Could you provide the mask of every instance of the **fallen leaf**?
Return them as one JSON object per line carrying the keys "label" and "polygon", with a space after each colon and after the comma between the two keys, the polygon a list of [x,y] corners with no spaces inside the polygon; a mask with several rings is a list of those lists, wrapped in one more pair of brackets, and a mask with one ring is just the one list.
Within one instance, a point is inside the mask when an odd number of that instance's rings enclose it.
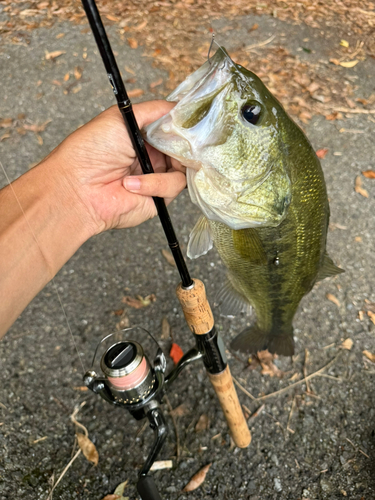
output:
{"label": "fallen leaf", "polygon": [[320,159],[324,159],[326,155],[328,152],[328,148],[321,148],[323,149],[318,149],[316,152],[317,157]]}
{"label": "fallen leaf", "polygon": [[329,62],[333,63],[335,65],[339,65],[340,63],[341,62],[337,59],[332,58],[328,60],[330,61]]}
{"label": "fallen leaf", "polygon": [[128,91],[128,96],[131,98],[143,96],[144,92],[142,89],[138,88],[136,89],[135,89]]}
{"label": "fallen leaf", "polygon": [[57,86],[61,86],[63,84],[61,82],[57,80],[53,80],[52,83]]}
{"label": "fallen leaf", "polygon": [[132,69],[127,66],[124,66],[124,69],[131,74],[135,75],[135,73]]}
{"label": "fallen leaf", "polygon": [[375,171],[373,170],[369,170],[365,171],[362,171],[362,175],[367,178],[374,179],[375,179]]}
{"label": "fallen leaf", "polygon": [[341,346],[342,348],[347,350],[351,350],[353,346],[353,342],[352,339],[348,338],[342,342]]}
{"label": "fallen leaf", "polygon": [[271,353],[267,350],[257,352],[257,357],[261,365],[262,369],[261,373],[264,375],[268,375],[272,377],[275,376],[282,378],[284,374],[272,361],[278,356]]}
{"label": "fallen leaf", "polygon": [[58,33],[60,34],[56,35],[56,39],[60,39],[64,37],[65,35],[65,33]]}
{"label": "fallen leaf", "polygon": [[121,19],[117,17],[109,14],[109,15],[104,16],[109,20],[115,22],[119,22],[120,20]]}
{"label": "fallen leaf", "polygon": [[83,454],[88,461],[92,462],[95,466],[97,465],[99,460],[99,456],[95,446],[92,442],[88,437],[81,433],[76,433],[78,444]]}
{"label": "fallen leaf", "polygon": [[125,296],[122,298],[122,302],[130,306],[131,307],[138,309],[145,307],[149,305],[156,300],[156,296],[154,294],[150,294],[152,295],[149,295],[144,298],[143,297],[139,295],[135,298],[134,298],[130,296]]}
{"label": "fallen leaf", "polygon": [[349,46],[349,42],[348,42],[345,40],[341,40],[340,43],[340,45],[346,48],[350,47]]}
{"label": "fallen leaf", "polygon": [[253,31],[259,28],[259,24],[256,23],[250,28],[249,32]]}
{"label": "fallen leaf", "polygon": [[184,403],[183,403],[171,411],[170,410],[170,414],[174,416],[183,416],[189,413],[189,410],[186,404]]}
{"label": "fallen leaf", "polygon": [[372,353],[367,350],[364,350],[363,353],[371,362],[375,363],[375,354]]}
{"label": "fallen leaf", "polygon": [[369,197],[367,190],[361,187],[362,185],[362,181],[360,176],[357,176],[355,180],[355,192],[358,193],[364,197],[367,198]]}
{"label": "fallen leaf", "polygon": [[174,343],[173,342],[169,353],[171,358],[175,364],[177,364],[183,356],[183,352],[181,348],[178,344]]}
{"label": "fallen leaf", "polygon": [[120,500],[124,499],[125,500],[124,496],[123,498],[124,491],[127,485],[129,480],[127,480],[119,484],[116,488],[114,492],[115,495],[119,496]]}
{"label": "fallen leaf", "polygon": [[163,460],[159,461],[155,461],[149,470],[154,471],[168,469],[172,468],[173,466],[173,461],[171,460]]}
{"label": "fallen leaf", "polygon": [[367,311],[367,315],[369,316],[371,321],[372,321],[373,324],[375,324],[375,313],[374,313],[371,311]]}
{"label": "fallen leaf", "polygon": [[66,53],[66,51],[55,51],[51,52],[45,51],[45,59],[48,60],[53,60]]}
{"label": "fallen leaf", "polygon": [[206,430],[209,428],[209,424],[210,422],[208,417],[206,414],[202,414],[199,418],[197,423],[195,427],[195,431],[198,432]]}
{"label": "fallen leaf", "polygon": [[127,41],[129,45],[132,49],[136,49],[138,47],[138,43],[136,39],[132,38],[128,38]]}
{"label": "fallen leaf", "polygon": [[36,137],[39,145],[42,146],[43,144],[43,138],[38,134],[36,134]]}
{"label": "fallen leaf", "polygon": [[193,491],[199,487],[204,481],[206,477],[207,473],[210,468],[212,464],[213,463],[210,463],[202,468],[201,470],[194,475],[182,491],[184,492],[188,492]]}
{"label": "fallen leaf", "polygon": [[120,495],[110,494],[108,495],[107,495],[101,500],[119,500],[121,498]]}
{"label": "fallen leaf", "polygon": [[82,73],[83,71],[81,67],[78,66],[74,68],[74,75],[76,79],[77,80],[78,80],[82,77]]}
{"label": "fallen leaf", "polygon": [[359,311],[358,312],[358,317],[360,321],[363,321],[364,316],[364,312],[361,310]]}
{"label": "fallen leaf", "polygon": [[148,23],[148,20],[145,20],[137,26],[133,28],[134,30],[139,31],[140,31],[145,28]]}
{"label": "fallen leaf", "polygon": [[126,310],[122,310],[122,312],[120,320],[117,324],[116,322],[116,330],[122,330],[129,327],[130,325],[130,321],[128,316]]}
{"label": "fallen leaf", "polygon": [[329,293],[327,293],[326,296],[326,298],[332,302],[339,307],[341,306],[340,302],[333,294]]}
{"label": "fallen leaf", "polygon": [[339,63],[340,65],[341,66],[347,68],[351,68],[355,66],[360,61],[356,60],[351,60],[353,61],[344,61]]}
{"label": "fallen leaf", "polygon": [[10,138],[10,133],[8,132],[4,134],[0,137],[0,142],[2,142],[2,141],[7,139]]}
{"label": "fallen leaf", "polygon": [[120,309],[113,311],[113,314],[116,316],[121,316],[123,314],[124,310],[125,309]]}
{"label": "fallen leaf", "polygon": [[159,79],[155,81],[150,84],[150,88],[152,89],[162,84],[163,82],[163,78],[159,78]]}
{"label": "fallen leaf", "polygon": [[172,254],[169,250],[163,249],[161,251],[163,256],[166,260],[172,267],[176,267],[176,264]]}
{"label": "fallen leaf", "polygon": [[23,128],[26,130],[31,131],[36,133],[43,132],[47,126],[52,120],[50,119],[40,125],[34,124],[30,124],[32,125],[27,124],[23,125]]}
{"label": "fallen leaf", "polygon": [[162,332],[161,335],[161,339],[164,340],[169,339],[171,336],[171,328],[167,318],[165,317],[163,317],[161,327]]}
{"label": "fallen leaf", "polygon": [[1,120],[0,121],[0,127],[4,128],[8,128],[12,126],[13,122],[13,119],[11,118],[5,118]]}

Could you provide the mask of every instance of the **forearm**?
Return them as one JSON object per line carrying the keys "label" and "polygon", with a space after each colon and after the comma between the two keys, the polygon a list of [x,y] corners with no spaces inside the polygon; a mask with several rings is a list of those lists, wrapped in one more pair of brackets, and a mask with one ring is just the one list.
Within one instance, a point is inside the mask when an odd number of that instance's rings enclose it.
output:
{"label": "forearm", "polygon": [[84,218],[80,200],[76,198],[63,174],[54,163],[56,157],[53,153],[48,159],[16,180],[13,184],[0,191],[0,339],[7,330],[37,293],[44,287],[75,252],[94,232],[89,220]]}

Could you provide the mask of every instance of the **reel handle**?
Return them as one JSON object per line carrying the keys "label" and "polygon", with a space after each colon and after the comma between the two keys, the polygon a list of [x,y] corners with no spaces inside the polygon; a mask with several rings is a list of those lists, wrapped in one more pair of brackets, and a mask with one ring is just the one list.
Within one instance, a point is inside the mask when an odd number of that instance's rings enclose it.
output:
{"label": "reel handle", "polygon": [[251,443],[251,435],[241,408],[233,382],[230,370],[225,357],[224,347],[220,338],[215,331],[213,314],[206,296],[205,287],[202,281],[194,278],[192,287],[184,288],[180,283],[177,288],[176,293],[182,307],[186,321],[190,329],[196,337],[197,343],[201,350],[203,350],[203,358],[209,378],[217,395],[233,439],[236,445],[241,448],[245,448]]}

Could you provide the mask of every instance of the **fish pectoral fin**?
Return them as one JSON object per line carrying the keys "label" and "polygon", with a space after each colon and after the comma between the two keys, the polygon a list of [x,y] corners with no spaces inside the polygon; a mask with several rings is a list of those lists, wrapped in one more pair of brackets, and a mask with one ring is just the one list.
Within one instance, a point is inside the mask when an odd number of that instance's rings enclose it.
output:
{"label": "fish pectoral fin", "polygon": [[230,279],[228,276],[223,286],[219,291],[216,296],[215,301],[220,307],[221,311],[221,315],[226,316],[234,316],[240,313],[251,314],[252,310],[252,306],[242,293],[236,290],[233,285]]}
{"label": "fish pectoral fin", "polygon": [[331,277],[342,273],[346,271],[342,269],[335,265],[332,260],[329,256],[328,257],[327,251],[324,256],[323,263],[320,269],[319,269],[316,281],[319,281],[324,279],[328,277]]}
{"label": "fish pectoral fin", "polygon": [[187,255],[190,259],[194,259],[206,254],[213,246],[213,241],[209,223],[206,217],[201,216],[197,222],[189,236],[189,241],[187,251]]}
{"label": "fish pectoral fin", "polygon": [[254,264],[261,265],[267,264],[267,256],[263,246],[262,242],[256,229],[248,228],[249,229],[232,230],[232,235],[234,247],[237,252],[241,257]]}

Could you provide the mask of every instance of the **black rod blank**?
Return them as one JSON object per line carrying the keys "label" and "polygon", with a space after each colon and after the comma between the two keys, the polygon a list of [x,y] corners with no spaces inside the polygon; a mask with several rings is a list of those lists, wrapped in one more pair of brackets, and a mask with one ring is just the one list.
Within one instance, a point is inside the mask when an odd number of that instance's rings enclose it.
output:
{"label": "black rod blank", "polygon": [[[123,117],[129,136],[131,140],[142,170],[145,175],[154,172],[144,141],[133,112],[132,105],[127,93],[104,27],[98,10],[96,5],[95,0],[81,0],[100,53],[120,111]],[[177,239],[164,199],[157,197],[153,197],[160,220],[182,281],[182,287],[187,288],[194,284],[190,276]]]}

